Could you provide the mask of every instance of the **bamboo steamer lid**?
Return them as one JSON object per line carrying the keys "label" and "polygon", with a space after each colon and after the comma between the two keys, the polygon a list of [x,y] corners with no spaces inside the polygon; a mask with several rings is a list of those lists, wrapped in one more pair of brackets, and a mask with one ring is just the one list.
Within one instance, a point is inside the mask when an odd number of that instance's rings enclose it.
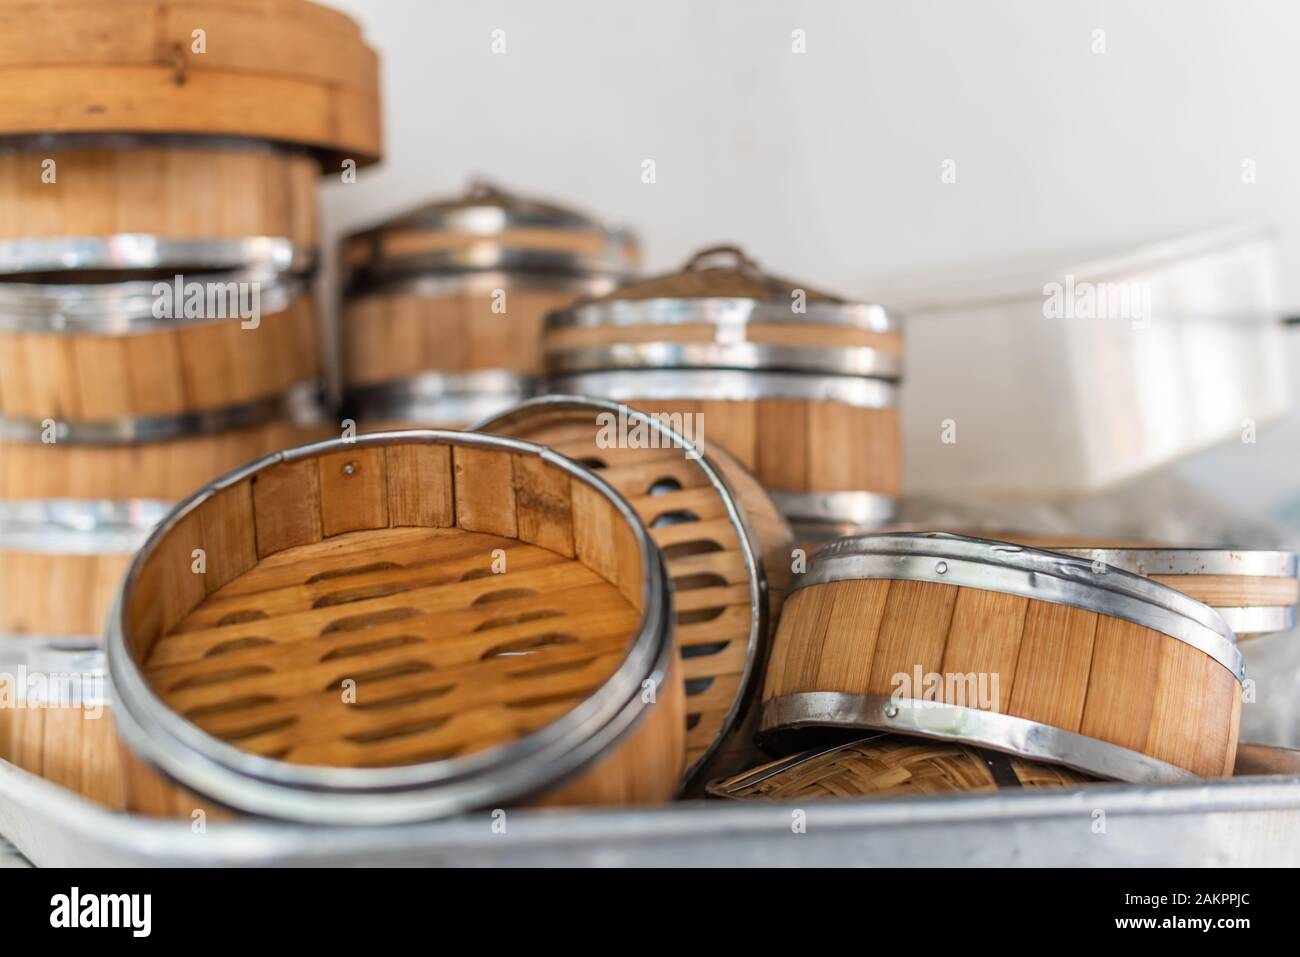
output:
{"label": "bamboo steamer lid", "polygon": [[[176,813],[190,798],[173,796],[179,787],[241,812],[316,823],[398,823],[513,803],[655,803],[676,792],[683,760],[682,677],[673,649],[669,587],[662,561],[635,513],[605,482],[552,452],[528,443],[471,433],[407,431],[304,446],[262,459],[202,489],[171,513],[133,561],[107,639],[118,727],[137,760],[127,778],[128,803],[134,810]],[[203,573],[191,572],[196,547],[207,556]]]}
{"label": "bamboo steamer lid", "polygon": [[[545,395],[477,425],[475,430],[540,443],[594,471],[624,496],[650,530],[651,537],[662,550],[675,593],[677,644],[684,659],[686,696],[687,784],[719,771],[730,735],[743,725],[759,681],[769,639],[789,578],[791,535],[770,497],[747,471],[718,447],[697,445],[683,424],[603,400]],[[636,432],[637,440],[621,441]]]}
{"label": "bamboo steamer lid", "polygon": [[1097,779],[1063,767],[1032,762],[994,751],[892,734],[876,734],[823,750],[806,751],[761,765],[735,777],[711,783],[708,790],[709,796],[742,800],[794,800],[875,797],[903,797],[970,792],[1068,787],[1091,783]]}
{"label": "bamboo steamer lid", "polygon": [[[380,281],[416,275],[500,272],[525,285],[530,277],[602,277],[620,279],[634,271],[639,255],[637,240],[628,230],[611,227],[585,214],[553,203],[520,197],[482,180],[473,180],[465,194],[449,199],[437,200],[349,237],[344,244],[341,260],[354,274],[354,292]],[[575,292],[590,291],[590,287],[575,287]]]}
{"label": "bamboo steamer lid", "polygon": [[899,319],[878,305],[852,302],[764,272],[736,246],[718,246],[699,251],[680,272],[631,283],[601,297],[590,297],[548,317],[544,343],[548,370],[557,375],[625,369],[729,369],[827,373],[897,379],[901,372],[902,341]]}
{"label": "bamboo steamer lid", "polygon": [[116,132],[235,136],[297,144],[316,150],[332,170],[341,159],[353,159],[360,167],[379,161],[382,151],[377,55],[365,44],[356,22],[339,13],[306,0],[122,0],[109,4],[93,0],[0,0],[0,84],[8,92],[0,108],[0,134]]}
{"label": "bamboo steamer lid", "polygon": [[1099,570],[1088,560],[1006,543],[938,533],[899,533],[838,540],[820,549],[787,598],[765,682],[762,728],[770,736],[812,727],[842,727],[901,732],[1007,751],[1032,760],[1061,764],[1101,777],[1136,783],[1230,775],[1235,757],[1245,667],[1234,636],[1216,611],[1166,586],[1112,567]]}

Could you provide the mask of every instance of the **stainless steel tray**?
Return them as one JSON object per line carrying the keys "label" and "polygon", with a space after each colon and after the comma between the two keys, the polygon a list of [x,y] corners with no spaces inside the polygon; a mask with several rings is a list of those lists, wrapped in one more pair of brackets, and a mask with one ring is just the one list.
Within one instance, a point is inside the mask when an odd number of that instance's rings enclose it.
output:
{"label": "stainless steel tray", "polygon": [[[1157,866],[1300,865],[1300,775],[1259,777],[1160,787],[1105,785],[1068,791],[796,804],[689,803],[642,811],[510,811],[504,833],[496,833],[489,813],[416,826],[321,828],[258,822],[217,823],[196,834],[187,822],[153,820],[110,812],[0,760],[0,831],[29,859],[39,866],[421,866],[910,866]],[[802,811],[803,833],[794,827]]]}

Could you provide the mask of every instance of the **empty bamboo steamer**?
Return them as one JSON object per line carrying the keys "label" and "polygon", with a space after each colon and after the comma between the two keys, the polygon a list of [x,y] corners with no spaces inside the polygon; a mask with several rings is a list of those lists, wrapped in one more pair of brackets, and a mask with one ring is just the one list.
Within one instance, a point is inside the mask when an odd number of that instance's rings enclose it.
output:
{"label": "empty bamboo steamer", "polygon": [[892,517],[899,484],[900,443],[896,401],[903,353],[899,320],[877,305],[854,303],[766,274],[734,247],[718,247],[697,253],[681,272],[629,285],[600,298],[588,298],[547,318],[544,345],[551,390],[621,400],[650,411],[703,416],[709,437],[754,471],[799,533],[818,535],[829,528],[875,526]]}
{"label": "empty bamboo steamer", "polygon": [[791,535],[777,509],[753,477],[721,449],[696,449],[689,438],[690,424],[658,419],[634,409],[601,400],[551,396],[533,400],[477,426],[477,430],[542,444],[592,470],[622,494],[648,527],[653,540],[663,552],[674,591],[676,614],[675,640],[683,658],[686,699],[685,711],[687,778],[721,773],[731,757],[728,736],[742,727],[757,687],[770,636],[789,577]]}
{"label": "empty bamboo steamer", "polygon": [[377,56],[365,44],[358,25],[345,15],[305,0],[114,0],[0,0],[0,86],[8,92],[0,106],[0,135],[119,132],[243,137],[296,145],[313,150],[334,170],[344,158],[363,166],[377,161],[382,151]]}
{"label": "empty bamboo steamer", "polygon": [[109,666],[116,695],[115,721],[135,756],[126,777],[127,805],[140,813],[185,814],[208,804],[271,817],[326,823],[396,823],[518,802],[553,804],[646,804],[668,800],[679,786],[684,756],[682,679],[672,640],[672,606],[664,562],[637,516],[608,484],[560,455],[529,443],[472,433],[410,432],[369,435],[283,451],[228,475],[189,498],[167,517],[132,562],[108,635]]}
{"label": "empty bamboo steamer", "polygon": [[[143,236],[173,247],[175,260],[246,243],[251,236],[288,244],[299,257],[315,256],[318,245],[317,196],[320,167],[308,153],[254,140],[105,134],[65,134],[0,140],[0,208],[6,212],[0,224],[0,263],[23,262],[25,269],[64,268],[70,249],[90,268],[124,265],[120,251],[115,257],[108,252],[115,240],[119,248],[145,242]],[[105,250],[101,263],[85,262],[96,243]],[[177,265],[197,266],[194,260]]]}
{"label": "empty bamboo steamer", "polygon": [[1098,569],[1088,560],[1006,543],[942,534],[899,533],[839,540],[821,548],[787,597],[764,685],[762,728],[768,736],[808,727],[849,727],[902,732],[986,747],[1124,782],[1155,782],[1231,775],[1236,751],[1244,668],[1233,634],[1216,611],[1166,586],[1112,567]]}
{"label": "empty bamboo steamer", "polygon": [[347,239],[341,257],[351,273],[343,310],[343,374],[348,412],[367,427],[396,423],[460,427],[507,408],[534,393],[542,369],[541,340],[543,316],[581,296],[606,292],[635,267],[639,250],[632,235],[562,207],[518,197],[478,181],[460,198],[431,203]]}
{"label": "empty bamboo steamer", "polygon": [[1094,782],[1095,778],[1058,766],[1027,761],[995,751],[892,734],[877,734],[820,751],[803,752],[767,763],[709,786],[709,796],[739,800],[805,800],[924,796],[928,795],[1072,787]]}

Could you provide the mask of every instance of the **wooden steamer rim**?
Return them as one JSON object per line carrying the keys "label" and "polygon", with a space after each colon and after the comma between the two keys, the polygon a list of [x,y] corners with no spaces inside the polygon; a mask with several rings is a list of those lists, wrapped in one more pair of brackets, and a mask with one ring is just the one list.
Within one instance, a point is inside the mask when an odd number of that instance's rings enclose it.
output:
{"label": "wooden steamer rim", "polygon": [[[109,670],[117,699],[115,716],[121,736],[136,753],[185,786],[238,810],[307,823],[360,824],[410,823],[501,803],[547,791],[595,763],[642,724],[649,706],[643,698],[644,681],[663,682],[673,665],[671,600],[662,559],[633,509],[603,480],[548,449],[530,443],[474,433],[430,430],[382,433],[316,443],[274,453],[210,483],[177,506],[155,530],[132,563],[108,626],[106,641]],[[520,738],[466,755],[415,764],[371,768],[295,765],[243,751],[208,734],[167,707],[147,680],[128,646],[126,608],[147,562],[178,526],[218,495],[278,465],[310,461],[332,453],[348,453],[401,445],[436,445],[503,452],[537,459],[593,490],[628,525],[641,567],[641,619],[625,655],[612,675],[582,702],[547,725]]]}
{"label": "wooden steamer rim", "polygon": [[[1296,579],[1300,571],[1300,555],[1288,550],[1209,547],[1052,547],[1052,551],[1101,563],[1147,578],[1155,578],[1178,591],[1179,585],[1170,579],[1187,576],[1192,584],[1198,576],[1226,576],[1235,578]],[[1204,602],[1215,609],[1239,638],[1291,630],[1297,622],[1295,597],[1291,588],[1285,597],[1291,599],[1285,603],[1259,603],[1224,605],[1217,600]]]}
{"label": "wooden steamer rim", "polygon": [[[424,274],[454,276],[491,272],[509,273],[518,286],[570,278],[622,278],[634,271],[639,253],[635,235],[625,228],[610,226],[582,213],[558,205],[520,197],[483,180],[473,180],[465,193],[450,199],[433,201],[345,238],[341,260],[355,280],[349,294],[388,288],[389,282]],[[579,288],[589,294],[610,288],[606,286]]]}
{"label": "wooden steamer rim", "polygon": [[[0,131],[10,134],[119,132],[239,136],[309,147],[329,163],[352,157],[361,167],[379,161],[382,151],[378,56],[365,43],[357,22],[339,12],[298,0],[120,0],[110,7],[85,0],[8,0],[0,5],[0,84],[14,93],[0,105]],[[192,52],[195,28],[206,29],[206,49],[202,54]],[[69,19],[79,25],[74,32],[65,28]]]}
{"label": "wooden steamer rim", "polygon": [[[688,782],[709,764],[759,690],[758,684],[773,622],[769,607],[769,580],[760,556],[763,550],[755,528],[741,508],[739,495],[711,454],[697,449],[698,457],[687,457],[702,473],[723,506],[727,520],[734,530],[746,571],[751,613],[744,666],[728,710],[714,731],[711,742],[686,770],[684,780]],[[695,448],[693,443],[662,420],[627,405],[596,398],[555,394],[531,399],[474,427],[474,431],[495,434],[536,434],[529,428],[534,424],[542,428],[567,414],[595,423],[595,415],[606,413],[625,417],[630,421],[644,425],[662,439],[659,446],[684,450]],[[691,713],[691,694],[688,688],[686,712]]]}
{"label": "wooden steamer rim", "polygon": [[[680,272],[625,286],[601,297],[589,297],[547,317],[546,329],[552,341],[560,333],[575,330],[659,328],[662,336],[639,341],[611,341],[602,345],[560,346],[547,342],[548,371],[565,374],[623,369],[718,369],[822,373],[895,379],[901,378],[901,358],[887,350],[866,346],[809,347],[749,342],[753,326],[827,327],[893,336],[901,330],[901,319],[880,305],[850,302],[809,289],[804,313],[793,313],[789,297],[796,284],[762,272],[737,246],[716,246],[697,252]],[[674,341],[673,329],[712,327],[712,341]],[[710,266],[711,261],[725,257],[729,266]]]}
{"label": "wooden steamer rim", "polygon": [[[1190,646],[1228,671],[1239,686],[1244,680],[1244,661],[1230,629],[1214,610],[1169,587],[1119,569],[1096,566],[1084,559],[1012,544],[943,533],[894,533],[839,540],[822,547],[792,591],[840,581],[909,581],[988,591],[1064,606],[1135,624]],[[1191,771],[1112,743],[1022,717],[939,702],[901,700],[889,694],[813,690],[772,696],[764,702],[761,732],[769,737],[794,728],[817,726],[864,727],[942,738],[1067,765],[1084,772],[1131,782],[1186,780]]]}

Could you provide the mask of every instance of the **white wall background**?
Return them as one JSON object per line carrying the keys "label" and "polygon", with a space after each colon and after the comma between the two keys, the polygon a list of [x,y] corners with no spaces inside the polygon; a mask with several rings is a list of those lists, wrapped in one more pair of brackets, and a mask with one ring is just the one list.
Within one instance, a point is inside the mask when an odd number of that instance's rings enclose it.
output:
{"label": "white wall background", "polygon": [[[644,239],[649,270],[675,268],[696,245],[734,239],[773,270],[848,294],[869,294],[873,277],[953,263],[1151,238],[1251,215],[1300,226],[1300,127],[1293,104],[1300,88],[1300,4],[1290,0],[855,0],[552,0],[328,0],[361,21],[369,41],[382,54],[388,159],[356,184],[327,191],[328,218],[335,232],[363,225],[434,195],[458,191],[470,173],[489,175],[508,187],[568,201],[636,227]],[[1285,232],[1286,304],[1300,309],[1300,240]],[[658,183],[640,183],[641,162],[656,160]],[[941,162],[956,160],[957,183],[941,183]],[[790,52],[794,29],[806,30],[807,53]],[[505,30],[507,53],[491,53],[491,33]],[[1242,183],[1242,162],[1256,163],[1257,183]],[[1105,54],[1091,52],[1097,29],[1105,31]]]}

